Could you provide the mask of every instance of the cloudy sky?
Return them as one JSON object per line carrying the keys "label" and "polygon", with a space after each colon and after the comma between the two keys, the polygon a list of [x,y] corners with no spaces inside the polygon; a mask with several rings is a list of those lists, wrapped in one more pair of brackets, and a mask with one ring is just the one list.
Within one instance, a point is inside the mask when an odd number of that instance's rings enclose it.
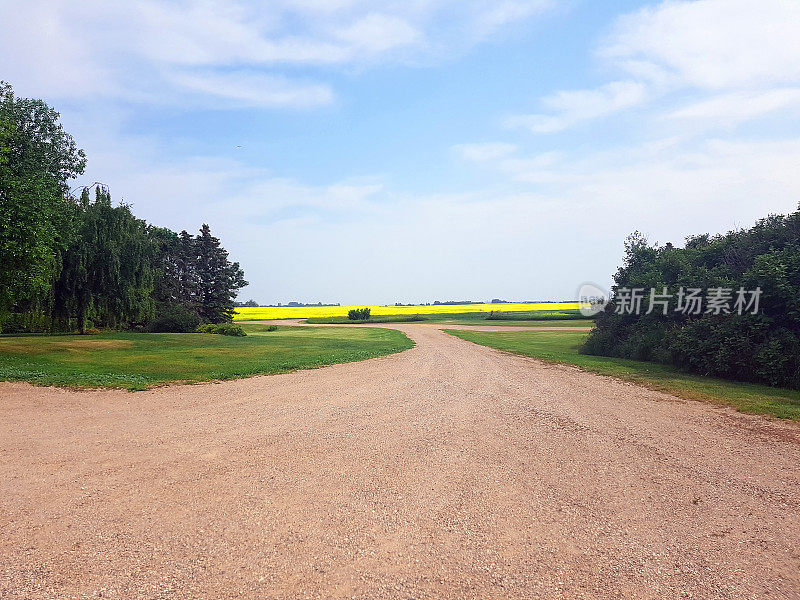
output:
{"label": "cloudy sky", "polygon": [[266,303],[300,300],[367,304],[458,299],[558,300],[572,298],[585,280],[607,285],[621,258],[623,237],[638,228],[652,241],[679,243],[689,234],[747,227],[763,215],[793,211],[800,200],[800,8],[798,0],[709,0],[654,2],[575,0],[331,0],[212,1],[0,0],[0,79],[9,80],[19,95],[43,98],[61,111],[64,124],[88,154],[89,167],[78,183],[105,182],[116,199],[132,204],[137,215],[157,224],[192,231],[207,221],[245,271],[251,285],[242,294]]}

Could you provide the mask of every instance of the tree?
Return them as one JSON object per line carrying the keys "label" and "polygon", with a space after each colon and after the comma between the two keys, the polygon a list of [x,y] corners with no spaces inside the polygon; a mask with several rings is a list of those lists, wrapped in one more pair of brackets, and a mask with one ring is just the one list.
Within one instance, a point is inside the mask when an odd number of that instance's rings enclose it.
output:
{"label": "tree", "polygon": [[66,245],[69,232],[66,228],[71,222],[72,203],[68,199],[68,180],[84,172],[86,161],[83,151],[78,149],[73,139],[58,122],[59,114],[41,100],[16,98],[10,85],[0,80],[0,312],[39,300],[47,295],[59,265],[59,255]]}
{"label": "tree", "polygon": [[192,311],[197,313],[199,282],[196,267],[197,261],[194,237],[184,231],[179,234],[166,228],[154,227],[148,228],[148,234],[156,247],[153,261],[154,279],[153,298],[158,305],[173,304],[179,304]]}
{"label": "tree", "polygon": [[95,324],[112,327],[143,323],[153,316],[153,275],[152,262],[155,249],[144,221],[135,218],[127,205],[112,206],[110,194],[98,186],[94,202],[90,202],[88,190],[84,190],[74,213],[75,234],[64,254],[61,271],[53,289],[55,315],[64,318],[77,318],[81,332],[85,331],[87,318],[91,318]]}
{"label": "tree", "polygon": [[219,239],[211,235],[210,229],[207,224],[203,224],[194,242],[197,262],[196,266],[198,282],[198,290],[199,314],[205,321],[213,323],[228,322],[232,321],[235,305],[235,299],[240,288],[247,286],[248,282],[244,280],[244,273],[237,262],[231,263],[228,259],[228,252],[221,247]]}
{"label": "tree", "polygon": [[[635,233],[626,240],[624,261],[616,274],[612,293],[616,301],[597,316],[595,328],[590,334],[583,349],[586,353],[668,363],[699,373],[800,389],[800,215],[799,211],[786,216],[772,215],[759,221],[752,227],[714,236],[703,234],[687,238],[685,247],[650,245],[641,234]],[[637,288],[647,294],[653,289],[662,298],[664,310],[618,310]],[[691,289],[702,293],[702,305],[693,310],[681,298]],[[735,303],[757,297],[759,311],[749,310]]]}

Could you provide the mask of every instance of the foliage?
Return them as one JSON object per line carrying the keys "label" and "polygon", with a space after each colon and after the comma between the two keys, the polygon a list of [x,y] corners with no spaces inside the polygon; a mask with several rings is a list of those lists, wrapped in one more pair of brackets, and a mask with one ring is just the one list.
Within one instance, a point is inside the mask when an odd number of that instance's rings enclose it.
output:
{"label": "foliage", "polygon": [[561,332],[493,332],[445,330],[450,334],[475,343],[547,361],[574,365],[584,370],[618,378],[687,399],[704,401],[731,406],[743,412],[768,415],[800,421],[800,391],[776,388],[750,383],[743,383],[687,373],[674,366],[614,357],[586,355],[579,352],[587,337],[586,333],[569,331]]}
{"label": "foliage", "polygon": [[68,191],[67,181],[83,172],[86,162],[85,155],[58,122],[59,114],[41,100],[16,98],[10,84],[0,81],[0,313],[13,308],[20,310],[34,309],[46,299],[53,278],[59,267],[59,255],[66,243],[65,225],[69,223],[70,202],[66,199]]}
{"label": "foliage", "polygon": [[[16,98],[10,85],[0,81],[0,328],[15,331],[71,331],[75,325],[83,332],[90,322],[102,327],[121,328],[141,327],[153,317],[156,303],[168,313],[149,328],[184,330],[192,321],[191,332],[201,319],[188,318],[187,311],[207,322],[231,322],[235,298],[239,289],[247,284],[239,265],[228,260],[228,254],[206,224],[197,237],[151,226],[136,218],[127,205],[113,206],[107,189],[99,183],[92,202],[86,187],[78,201],[70,195],[68,181],[84,172],[86,161],[84,154],[58,122],[59,114],[41,100]],[[169,312],[171,306],[182,306],[181,314]]]}
{"label": "foliage", "polygon": [[254,308],[259,307],[259,306],[258,302],[252,299],[250,299],[244,302],[236,302],[234,303],[236,307],[243,307]]}
{"label": "foliage", "polygon": [[162,333],[138,333],[107,331],[91,337],[70,335],[51,336],[0,336],[0,380],[17,380],[46,385],[140,389],[171,382],[192,382],[239,378],[259,374],[280,373],[338,363],[363,360],[397,352],[413,347],[413,343],[399,331],[379,328],[289,327],[267,334],[265,325],[245,325],[248,337],[238,338],[220,335],[209,336]]}
{"label": "foliage", "polygon": [[156,312],[156,316],[148,323],[147,330],[156,333],[187,333],[194,332],[200,324],[200,318],[195,312],[186,307],[179,304],[161,304]]}
{"label": "foliage", "polygon": [[353,309],[349,310],[348,315],[348,319],[352,321],[365,321],[370,319],[370,308],[366,307],[365,308]]}
{"label": "foliage", "polygon": [[50,331],[51,325],[51,319],[49,314],[41,310],[28,310],[30,311],[0,314],[0,333],[9,334],[32,332],[33,333],[41,333]]}
{"label": "foliage", "polygon": [[228,322],[232,321],[235,306],[234,301],[239,289],[248,285],[244,278],[244,273],[237,262],[231,263],[228,259],[228,252],[221,247],[219,239],[211,235],[210,229],[207,224],[203,224],[199,234],[195,239],[197,263],[199,311],[201,318],[212,323]]}
{"label": "foliage", "polygon": [[148,233],[155,247],[153,262],[154,274],[153,297],[156,302],[164,306],[179,305],[196,313],[198,304],[197,291],[199,280],[197,273],[193,236],[184,231],[179,234],[166,228],[149,226]]}
{"label": "foliage", "polygon": [[620,288],[661,288],[665,286],[674,291],[680,287],[709,289],[717,287],[752,290],[758,287],[762,290],[759,314],[684,314],[671,310],[664,316],[659,310],[649,314],[616,314],[613,302],[597,318],[597,326],[582,349],[588,354],[654,361],[678,366],[698,373],[772,385],[800,388],[800,211],[786,216],[771,216],[759,221],[751,229],[734,231],[718,236],[702,235],[688,238],[685,248],[651,245],[638,233],[627,240],[624,264],[617,272],[612,292],[616,298]]}
{"label": "foliage", "polygon": [[240,288],[248,285],[239,264],[228,261],[228,253],[220,244],[219,239],[211,235],[210,228],[205,223],[196,237],[183,231],[179,234],[163,228],[150,228],[150,234],[156,245],[155,267],[158,274],[154,287],[154,296],[157,301],[166,304],[179,304],[197,313],[202,321],[213,323],[231,322],[235,306],[235,298]]}
{"label": "foliage", "polygon": [[239,337],[244,337],[247,335],[243,328],[239,325],[231,323],[220,323],[216,324],[204,324],[196,328],[196,333],[204,333],[224,335]]}
{"label": "foliage", "polygon": [[266,331],[271,332],[277,331],[278,329],[277,325],[269,325],[266,330]]}
{"label": "foliage", "polygon": [[126,327],[147,321],[153,314],[154,304],[151,297],[153,276],[151,267],[153,247],[148,235],[145,222],[134,217],[127,205],[112,206],[110,194],[98,186],[94,202],[90,202],[88,190],[84,190],[80,201],[74,208],[72,216],[74,232],[63,255],[60,273],[53,287],[54,316],[66,319],[76,318],[81,331],[85,330],[87,318],[104,327]]}

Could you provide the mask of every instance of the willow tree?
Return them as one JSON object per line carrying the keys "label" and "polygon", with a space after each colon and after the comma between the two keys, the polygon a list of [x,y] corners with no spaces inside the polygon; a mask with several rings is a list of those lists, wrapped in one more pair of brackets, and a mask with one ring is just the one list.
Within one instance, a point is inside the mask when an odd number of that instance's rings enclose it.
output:
{"label": "willow tree", "polygon": [[152,262],[155,249],[144,221],[134,217],[127,205],[112,206],[109,191],[98,187],[94,201],[90,201],[88,190],[84,191],[74,210],[74,235],[64,255],[60,274],[54,286],[54,313],[57,317],[77,319],[79,329],[84,332],[89,317],[95,325],[114,327],[143,323],[153,315],[153,273]]}

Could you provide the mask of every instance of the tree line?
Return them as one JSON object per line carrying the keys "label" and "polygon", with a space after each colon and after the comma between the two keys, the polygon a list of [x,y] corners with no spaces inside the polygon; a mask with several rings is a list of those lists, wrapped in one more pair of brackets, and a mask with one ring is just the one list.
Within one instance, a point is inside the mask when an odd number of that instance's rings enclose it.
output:
{"label": "tree line", "polygon": [[[759,220],[753,227],[715,236],[704,234],[687,238],[684,248],[649,243],[639,233],[627,238],[624,263],[615,275],[611,302],[597,318],[596,325],[582,350],[586,353],[660,362],[674,365],[702,374],[800,389],[800,210],[785,216],[775,215]],[[636,290],[644,292],[643,304],[652,290],[662,303],[651,311],[643,305],[640,311],[631,310],[631,299]],[[689,297],[698,290],[706,294],[706,306],[689,307]],[[620,309],[623,298],[628,300],[627,308]]]}
{"label": "tree line", "polygon": [[98,184],[83,189],[78,197],[70,193],[69,182],[84,173],[87,157],[59,122],[59,114],[42,100],[16,97],[10,84],[0,81],[0,332],[85,330],[90,327],[131,328],[154,331],[192,331],[201,323],[231,322],[238,290],[248,284],[238,263],[230,261],[227,252],[205,223],[196,235],[151,225],[133,215],[129,205],[113,203],[108,188]]}

